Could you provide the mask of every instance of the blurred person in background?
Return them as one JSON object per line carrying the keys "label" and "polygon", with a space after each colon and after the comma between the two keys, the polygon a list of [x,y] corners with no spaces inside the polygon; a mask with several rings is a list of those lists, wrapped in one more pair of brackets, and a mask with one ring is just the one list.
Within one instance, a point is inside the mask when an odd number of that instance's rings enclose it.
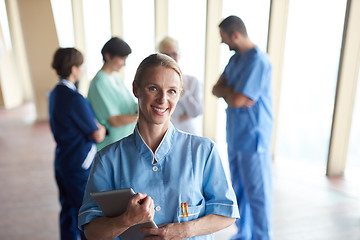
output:
{"label": "blurred person in background", "polygon": [[219,26],[222,42],[228,45],[230,50],[236,51],[230,59],[223,73],[213,88],[214,95],[225,100],[228,106],[226,110],[227,119],[226,126],[229,165],[231,174],[232,185],[236,194],[241,218],[235,222],[239,232],[230,239],[237,240],[259,239],[264,240],[271,239],[272,225],[272,188],[271,165],[271,140],[273,120],[272,114],[271,64],[266,53],[262,52],[248,37],[244,22],[238,16],[229,16],[221,22]]}
{"label": "blurred person in background", "polygon": [[96,148],[95,144],[103,141],[106,132],[105,127],[101,125],[97,122],[94,114],[88,102],[77,90],[75,85],[80,79],[82,72],[83,54],[74,48],[59,48],[55,53],[53,58],[52,67],[56,72],[59,77],[58,83],[51,92],[49,98],[49,120],[52,133],[56,142],[55,163],[55,176],[59,191],[59,197],[61,205],[60,222],[60,232],[62,240],[77,240],[80,235],[81,239],[85,239],[84,234],[77,227],[77,220],[78,212],[82,202],[86,184],[94,157],[96,153]]}
{"label": "blurred person in background", "polygon": [[[203,90],[202,85],[196,77],[192,76],[183,74],[183,84],[184,86],[183,93],[171,118],[172,122],[177,129],[193,134],[200,135],[202,131],[196,127],[196,123],[195,118],[202,114],[203,110]],[[163,38],[158,45],[158,50],[159,52],[169,56],[175,60],[178,63],[180,57],[180,53],[178,41],[173,38],[166,36],[168,37]]]}
{"label": "blurred person in background", "polygon": [[103,142],[97,144],[98,151],[99,150],[108,145],[127,136],[133,132],[137,118],[137,104],[131,93],[127,88],[117,73],[121,68],[125,66],[127,57],[131,52],[130,46],[123,40],[114,36],[113,38],[106,42],[101,51],[104,63],[102,67],[92,80],[89,89],[87,98],[94,110],[97,119],[101,124],[105,126],[107,130],[107,134]]}

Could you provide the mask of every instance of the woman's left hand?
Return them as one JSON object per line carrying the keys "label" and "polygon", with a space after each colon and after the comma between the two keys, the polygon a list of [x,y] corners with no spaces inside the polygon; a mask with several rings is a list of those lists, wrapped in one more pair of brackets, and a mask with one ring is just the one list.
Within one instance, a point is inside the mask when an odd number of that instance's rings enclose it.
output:
{"label": "woman's left hand", "polygon": [[190,237],[188,234],[188,230],[189,230],[186,223],[168,223],[170,224],[165,224],[158,227],[160,228],[142,228],[141,231],[142,232],[150,235],[143,238],[145,240],[182,240]]}

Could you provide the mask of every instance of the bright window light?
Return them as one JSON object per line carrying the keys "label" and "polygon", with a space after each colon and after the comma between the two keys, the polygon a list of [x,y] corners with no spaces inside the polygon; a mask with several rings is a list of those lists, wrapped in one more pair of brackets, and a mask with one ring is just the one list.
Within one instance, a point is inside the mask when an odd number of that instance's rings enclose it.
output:
{"label": "bright window light", "polygon": [[71,0],[51,0],[51,4],[55,23],[58,38],[60,47],[74,47],[75,44],[74,37],[73,19],[72,12]]}
{"label": "bright window light", "polygon": [[151,54],[155,52],[154,27],[154,1],[142,0],[133,1],[127,0],[122,2],[123,4],[123,37],[126,42],[131,46],[132,52],[127,59],[126,64],[124,71],[125,75],[125,82],[126,86],[131,89],[131,85],[135,75],[136,70],[141,61],[146,57]]}
{"label": "bright window light", "polygon": [[[10,51],[12,50],[12,46],[10,34],[8,19],[7,14],[5,2],[4,0],[0,0],[0,22],[3,36],[4,36],[5,45],[8,51]],[[0,55],[1,53],[1,48],[0,50]]]}
{"label": "bright window light", "polygon": [[101,52],[103,46],[111,37],[110,9],[110,5],[109,1],[83,0],[84,16],[85,33],[86,49],[86,61],[85,61],[87,72],[89,79],[92,79],[102,66],[103,62]]}
{"label": "bright window light", "polygon": [[346,4],[346,0],[331,1],[323,0],[291,0],[289,4],[288,22],[284,58],[283,75],[280,99],[276,154],[277,158],[287,160],[296,160],[305,163],[318,164],[325,172],[331,128],[335,93],[339,61]]}
{"label": "bright window light", "polygon": [[[195,76],[200,82],[204,83],[205,53],[205,41],[206,19],[206,1],[202,1],[184,0],[180,1],[176,0],[169,0],[169,36],[175,38],[179,43],[180,53],[179,64],[181,69],[184,74]],[[199,116],[195,119],[196,129],[198,129],[198,134],[202,135],[203,124],[202,123],[203,117]],[[186,17],[184,17],[184,12],[186,12]]]}

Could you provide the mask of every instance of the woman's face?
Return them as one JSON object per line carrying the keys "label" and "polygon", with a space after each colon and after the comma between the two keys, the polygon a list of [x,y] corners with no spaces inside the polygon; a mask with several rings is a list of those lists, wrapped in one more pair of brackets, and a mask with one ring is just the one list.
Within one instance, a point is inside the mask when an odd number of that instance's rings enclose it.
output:
{"label": "woman's face", "polygon": [[144,120],[151,124],[168,124],[170,120],[170,117],[174,110],[179,99],[181,91],[180,81],[180,77],[175,70],[161,66],[157,66],[146,69],[146,71],[138,87],[134,82],[133,88],[134,94],[138,99],[139,109],[139,120]]}
{"label": "woman's face", "polygon": [[113,71],[119,72],[122,67],[125,66],[126,62],[127,56],[123,57],[115,56],[111,58],[110,58],[109,54],[108,57],[106,59],[106,63],[110,66]]}

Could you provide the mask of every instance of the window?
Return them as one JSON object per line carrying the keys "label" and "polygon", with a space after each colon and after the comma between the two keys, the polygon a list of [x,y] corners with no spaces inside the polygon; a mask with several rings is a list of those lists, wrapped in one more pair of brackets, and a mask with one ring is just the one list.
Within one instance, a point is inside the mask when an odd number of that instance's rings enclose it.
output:
{"label": "window", "polygon": [[86,48],[86,59],[85,63],[89,79],[92,79],[95,75],[100,69],[103,63],[101,52],[103,46],[111,37],[110,9],[109,1],[83,0],[84,17],[84,21]]}
{"label": "window", "polygon": [[291,0],[289,6],[288,20],[284,60],[282,85],[280,99],[276,152],[277,159],[296,160],[308,163],[317,164],[325,171],[332,121],[335,92],[339,61],[346,4],[346,0],[332,1],[320,0],[316,1],[308,0]]}
{"label": "window", "polygon": [[[178,41],[181,55],[179,60],[179,64],[183,73],[194,76],[203,84],[204,80],[205,46],[206,15],[206,1],[202,1],[184,0],[180,1],[176,0],[169,0],[169,35]],[[202,135],[202,122],[203,118],[200,115],[195,121],[199,134]],[[198,104],[204,104],[202,102]]]}
{"label": "window", "polygon": [[155,52],[154,27],[154,1],[142,0],[132,1],[128,0],[123,2],[123,19],[124,27],[123,32],[124,36],[123,37],[126,42],[131,46],[132,52],[129,56],[126,63],[125,69],[125,83],[131,90],[131,85],[135,75],[136,70],[138,66],[143,59],[151,54]]}
{"label": "window", "polygon": [[60,47],[74,47],[75,43],[74,36],[73,19],[72,12],[71,0],[51,0],[51,4],[54,17],[55,24],[59,42]]}
{"label": "window", "polygon": [[[4,0],[0,0],[0,21],[2,33],[4,37],[5,45],[5,46],[9,52],[10,51],[12,50],[12,45],[11,40],[9,27],[7,14],[5,2]],[[1,49],[1,44],[0,47],[0,56],[1,58],[2,51],[6,51]]]}

